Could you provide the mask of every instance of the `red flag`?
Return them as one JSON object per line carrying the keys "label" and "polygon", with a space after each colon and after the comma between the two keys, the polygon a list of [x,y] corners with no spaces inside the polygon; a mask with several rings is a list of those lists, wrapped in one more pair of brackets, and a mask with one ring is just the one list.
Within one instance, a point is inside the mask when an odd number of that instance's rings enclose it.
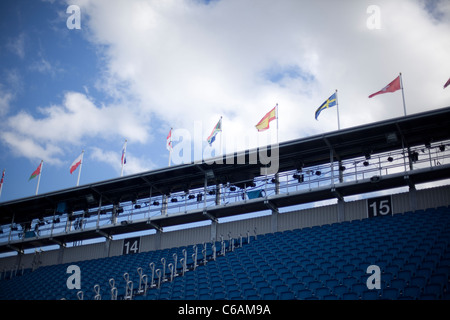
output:
{"label": "red flag", "polygon": [[399,76],[395,79],[381,90],[377,92],[370,95],[369,98],[371,98],[379,94],[389,93],[390,92],[394,92],[401,89],[400,76]]}
{"label": "red flag", "polygon": [[42,160],[40,164],[37,168],[31,175],[29,179],[29,181],[37,176],[41,173],[42,162]]}
{"label": "red flag", "polygon": [[168,151],[172,151],[173,146],[172,145],[172,135],[171,137],[172,132],[172,128],[171,128],[167,137],[166,142],[166,147]]}
{"label": "red flag", "polygon": [[122,167],[125,163],[126,165],[126,152],[127,140],[125,140],[125,142],[123,146],[122,153],[121,161]]}
{"label": "red flag", "polygon": [[0,182],[0,196],[1,196],[3,184],[5,172],[5,170],[4,168]]}
{"label": "red flag", "polygon": [[444,89],[448,86],[450,85],[450,79],[445,83],[444,88]]}
{"label": "red flag", "polygon": [[4,168],[0,182],[0,190],[1,190],[3,183],[5,174],[5,170]]}
{"label": "red flag", "polygon": [[77,169],[80,164],[81,166],[83,156],[83,152],[75,159],[70,167],[70,172],[71,174]]}

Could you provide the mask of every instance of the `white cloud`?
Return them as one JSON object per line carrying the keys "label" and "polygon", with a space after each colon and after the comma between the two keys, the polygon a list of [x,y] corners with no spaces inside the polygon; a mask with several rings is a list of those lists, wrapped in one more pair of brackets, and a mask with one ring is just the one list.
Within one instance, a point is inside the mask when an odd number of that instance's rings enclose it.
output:
{"label": "white cloud", "polygon": [[[156,165],[152,161],[147,158],[141,157],[135,157],[133,153],[127,151],[126,156],[126,163],[124,166],[124,176],[137,173],[148,171],[156,168]],[[114,168],[119,175],[121,171],[121,153],[119,152],[103,150],[103,149],[96,147],[90,148],[90,153],[89,157],[94,160],[100,162],[104,163]]]}
{"label": "white cloud", "polygon": [[[367,1],[297,1],[236,0],[218,1],[206,6],[197,1],[75,1],[81,8],[90,33],[90,42],[104,46],[107,70],[104,75],[103,83],[109,92],[127,92],[141,101],[141,108],[163,120],[163,124],[192,130],[195,120],[202,120],[206,133],[222,114],[229,133],[236,138],[250,134],[261,117],[277,103],[280,107],[280,141],[337,129],[335,111],[323,112],[318,122],[313,119],[315,110],[335,89],[339,90],[341,124],[342,128],[404,115],[400,92],[368,100],[368,95],[379,90],[396,77],[399,72],[403,73],[408,114],[446,106],[449,98],[442,90],[450,64],[447,57],[450,51],[449,24],[445,19],[437,23],[424,8],[421,1],[377,1],[381,11],[381,30],[368,30],[366,22],[369,17],[366,10],[371,3]],[[448,15],[450,8],[440,1],[438,11]],[[299,71],[289,76],[284,72],[289,69]],[[273,75],[281,75],[277,82],[267,72]]]}
{"label": "white cloud", "polygon": [[41,140],[50,141],[55,143],[68,142],[74,144],[78,144],[82,143],[84,137],[100,137],[107,138],[116,135],[128,136],[140,142],[144,142],[148,137],[145,126],[142,122],[138,115],[132,113],[126,106],[116,105],[97,107],[86,95],[74,92],[70,92],[66,94],[62,105],[53,105],[49,107],[38,108],[43,117],[39,118],[34,117],[28,113],[22,112],[8,119],[8,124],[14,131],[24,135],[32,137],[37,140]]}
{"label": "white cloud", "polygon": [[15,95],[23,92],[24,88],[24,83],[23,76],[22,76],[17,68],[10,68],[12,69],[5,70],[5,72],[3,76],[5,86],[3,87],[8,88],[9,91]]}
{"label": "white cloud", "polygon": [[63,69],[54,64],[52,65],[49,61],[42,57],[41,56],[39,60],[35,60],[30,66],[30,70],[38,72],[43,74],[47,74],[54,78],[56,74],[64,71]]}
{"label": "white cloud", "polygon": [[27,158],[31,160],[43,160],[47,163],[58,165],[64,164],[59,158],[63,153],[62,149],[50,143],[40,143],[36,141],[30,137],[26,137],[16,133],[7,131],[1,133],[0,138],[12,151],[15,155]]}
{"label": "white cloud", "polygon": [[14,39],[10,39],[6,46],[12,52],[18,56],[19,58],[24,59],[25,57],[25,35],[26,34],[22,33]]}
{"label": "white cloud", "polygon": [[10,104],[14,96],[12,93],[4,90],[3,90],[0,85],[0,117],[1,117],[7,114],[10,108]]}
{"label": "white cloud", "polygon": [[98,107],[84,94],[73,92],[67,92],[62,105],[55,105],[39,108],[41,117],[36,117],[29,113],[22,111],[6,120],[6,129],[1,133],[2,140],[12,149],[19,154],[28,158],[40,157],[55,163],[61,163],[61,159],[57,158],[62,154],[63,147],[69,145],[83,146],[88,138],[113,139],[118,137],[126,137],[139,143],[145,143],[149,137],[146,118],[135,113],[126,105],[111,105]]}
{"label": "white cloud", "polygon": [[[110,139],[125,138],[142,145],[151,142],[154,137],[161,141],[161,153],[165,152],[164,144],[169,127],[189,130],[194,138],[195,124],[201,122],[202,128],[201,139],[205,139],[222,115],[225,140],[243,144],[244,136],[254,144],[264,140],[254,126],[275,104],[279,105],[279,140],[285,141],[337,129],[336,110],[322,112],[318,121],[314,120],[314,111],[338,88],[341,127],[344,128],[403,115],[401,92],[382,95],[368,100],[368,95],[381,89],[402,71],[408,114],[448,106],[449,91],[442,90],[443,83],[449,78],[450,25],[445,17],[450,16],[450,7],[445,1],[437,2],[431,10],[420,0],[376,1],[381,11],[381,30],[368,30],[367,25],[369,1],[245,0],[218,0],[206,5],[200,1],[184,0],[149,1],[73,0],[66,2],[80,6],[82,34],[97,47],[103,72],[97,80],[97,87],[105,91],[116,103],[102,104],[91,99],[85,86],[85,93],[67,92],[61,104],[41,107],[38,115],[21,112],[9,118],[1,137],[11,148],[28,157],[33,156],[21,147],[14,147],[20,139],[32,145],[48,158],[57,161],[66,144],[81,146],[90,138]],[[154,166],[140,157],[127,167],[128,172],[137,172]],[[24,57],[25,38],[23,34],[10,43],[10,49]],[[53,67],[44,58],[39,65],[30,65],[38,71],[50,73]],[[97,148],[94,153],[97,159],[109,159],[118,155]],[[5,111],[10,98],[6,97],[0,104]],[[272,133],[276,126],[271,123]]]}

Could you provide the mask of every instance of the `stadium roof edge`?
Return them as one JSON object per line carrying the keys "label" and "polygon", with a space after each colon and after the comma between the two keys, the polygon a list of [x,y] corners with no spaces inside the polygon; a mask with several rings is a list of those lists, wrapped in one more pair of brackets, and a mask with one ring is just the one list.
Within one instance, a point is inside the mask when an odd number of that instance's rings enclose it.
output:
{"label": "stadium roof edge", "polygon": [[[206,171],[213,170],[215,176],[210,183],[236,182],[245,178],[249,178],[260,175],[261,162],[240,164],[236,161],[238,154],[234,153],[225,155],[221,158],[216,158],[185,164],[177,165],[87,184],[76,187],[54,191],[39,195],[4,202],[0,202],[0,224],[6,224],[11,223],[13,215],[15,222],[27,221],[44,216],[52,216],[59,202],[67,202],[70,208],[74,211],[97,207],[101,196],[103,205],[114,204],[141,198],[148,197],[150,186],[153,190],[153,195],[180,191],[191,188],[198,188],[204,185]],[[383,152],[400,148],[423,144],[429,140],[438,141],[450,139],[450,107],[447,107],[357,126],[279,143],[279,171],[293,170],[304,166],[312,166],[330,162],[330,148],[333,153],[334,159],[338,160],[361,156],[366,152]],[[401,135],[389,143],[386,139],[389,132]],[[246,155],[258,153],[259,149],[244,150]],[[233,159],[232,163],[228,163],[226,159]]]}

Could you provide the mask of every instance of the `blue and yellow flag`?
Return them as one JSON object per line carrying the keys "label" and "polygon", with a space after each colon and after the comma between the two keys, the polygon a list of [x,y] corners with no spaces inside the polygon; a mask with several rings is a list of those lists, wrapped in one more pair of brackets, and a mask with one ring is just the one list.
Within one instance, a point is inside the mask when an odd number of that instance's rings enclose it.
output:
{"label": "blue and yellow flag", "polygon": [[337,98],[336,94],[337,94],[336,92],[328,98],[316,111],[315,114],[315,118],[317,121],[319,114],[320,114],[322,110],[330,108],[337,105]]}

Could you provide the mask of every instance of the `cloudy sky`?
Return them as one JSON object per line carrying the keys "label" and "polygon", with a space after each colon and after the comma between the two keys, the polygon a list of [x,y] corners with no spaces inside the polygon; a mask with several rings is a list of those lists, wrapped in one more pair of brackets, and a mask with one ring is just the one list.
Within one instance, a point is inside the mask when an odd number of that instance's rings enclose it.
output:
{"label": "cloudy sky", "polygon": [[[369,97],[402,73],[407,113],[410,114],[450,106],[450,87],[444,90],[443,86],[450,76],[450,1],[446,0],[317,0],[116,0],[2,0],[0,6],[0,170],[7,169],[0,201],[32,196],[35,192],[37,179],[27,180],[43,159],[44,163],[39,190],[43,193],[76,186],[77,173],[69,174],[70,164],[85,150],[80,185],[120,177],[122,145],[127,138],[127,162],[124,175],[165,167],[168,163],[166,136],[172,126],[178,134],[175,144],[188,142],[201,153],[192,152],[189,160],[198,160],[207,146],[206,139],[218,120],[223,117],[223,145],[225,152],[273,140],[277,127],[273,122],[269,131],[258,134],[254,125],[275,105],[279,105],[278,138],[280,142],[337,130],[337,108],[326,110],[315,121],[313,112],[338,89],[340,124],[342,129],[404,115],[401,92]],[[70,5],[76,5],[80,14],[68,9]]]}

